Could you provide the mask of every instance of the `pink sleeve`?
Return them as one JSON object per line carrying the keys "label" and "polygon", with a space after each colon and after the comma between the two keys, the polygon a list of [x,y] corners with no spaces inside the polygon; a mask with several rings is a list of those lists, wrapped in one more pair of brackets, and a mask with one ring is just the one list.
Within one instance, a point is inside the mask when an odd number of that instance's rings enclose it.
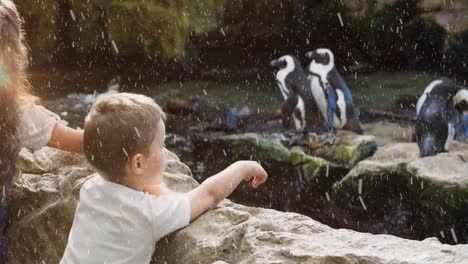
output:
{"label": "pink sleeve", "polygon": [[26,103],[20,107],[20,123],[18,129],[18,134],[21,146],[29,148],[35,150],[39,149],[47,145],[50,140],[52,133],[53,129],[57,123],[61,119],[58,115],[48,110],[42,106],[31,103]]}

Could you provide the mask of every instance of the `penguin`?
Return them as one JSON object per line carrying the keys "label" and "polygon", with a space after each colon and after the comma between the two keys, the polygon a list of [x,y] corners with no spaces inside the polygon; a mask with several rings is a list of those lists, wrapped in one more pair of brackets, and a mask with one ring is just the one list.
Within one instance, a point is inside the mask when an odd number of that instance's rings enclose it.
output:
{"label": "penguin", "polygon": [[300,133],[306,133],[320,121],[321,117],[318,108],[307,80],[307,75],[303,69],[301,64],[295,56],[291,55],[286,55],[271,61],[270,65],[279,69],[276,74],[277,83],[283,98],[285,102],[282,108],[282,119],[284,127],[289,128],[291,118],[292,118],[296,131]]}
{"label": "penguin", "polygon": [[350,89],[339,73],[335,66],[333,53],[328,49],[318,49],[316,50],[307,52],[305,56],[311,61],[308,68],[310,86],[313,94],[321,113],[326,121],[327,126],[325,129],[331,132],[332,136],[331,140],[334,140],[334,129],[338,129],[345,128],[350,129],[358,133],[362,133],[358,120],[357,112],[355,109]]}
{"label": "penguin", "polygon": [[425,89],[417,103],[416,108],[417,119],[415,129],[415,134],[421,157],[432,156],[448,150],[448,143],[450,140],[463,141],[468,139],[468,131],[465,125],[464,116],[468,115],[468,88],[458,85],[453,81],[446,78],[442,78],[431,82]]}

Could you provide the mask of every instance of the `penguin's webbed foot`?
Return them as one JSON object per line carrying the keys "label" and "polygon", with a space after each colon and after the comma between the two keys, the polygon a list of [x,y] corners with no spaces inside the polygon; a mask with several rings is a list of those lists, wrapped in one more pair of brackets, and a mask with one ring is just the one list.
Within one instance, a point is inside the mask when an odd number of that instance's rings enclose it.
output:
{"label": "penguin's webbed foot", "polygon": [[292,147],[295,146],[300,145],[301,140],[303,140],[304,136],[302,133],[296,133],[290,138],[289,142],[288,147]]}
{"label": "penguin's webbed foot", "polygon": [[326,143],[330,145],[333,145],[336,139],[336,134],[333,132],[327,132],[323,134],[322,134],[319,136],[320,140],[321,140]]}

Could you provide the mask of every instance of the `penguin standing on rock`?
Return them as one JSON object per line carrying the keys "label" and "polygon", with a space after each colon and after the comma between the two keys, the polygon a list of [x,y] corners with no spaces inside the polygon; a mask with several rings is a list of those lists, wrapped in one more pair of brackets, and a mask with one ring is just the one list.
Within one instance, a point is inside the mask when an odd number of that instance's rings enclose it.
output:
{"label": "penguin standing on rock", "polygon": [[279,69],[276,75],[278,86],[285,102],[282,108],[282,118],[283,124],[287,129],[290,125],[290,119],[292,118],[297,132],[307,133],[306,127],[319,123],[319,119],[321,118],[319,111],[307,80],[307,76],[302,67],[299,61],[295,56],[290,55],[286,55],[272,61],[271,61],[270,65]]}
{"label": "penguin standing on rock", "polygon": [[419,99],[416,106],[417,120],[415,130],[415,134],[421,157],[432,156],[448,150],[448,142],[451,140],[463,141],[468,139],[468,132],[464,123],[464,116],[468,115],[468,89],[458,85],[450,79],[444,78],[433,81],[429,84],[422,95]]}
{"label": "penguin standing on rock", "polygon": [[338,129],[345,128],[350,129],[358,133],[362,133],[358,120],[357,113],[354,107],[351,91],[339,73],[335,66],[333,53],[328,49],[319,49],[305,53],[307,58],[311,60],[309,67],[309,79],[311,90],[324,119],[327,121],[325,129],[329,132],[328,137],[329,142],[333,143],[335,136],[334,129]]}

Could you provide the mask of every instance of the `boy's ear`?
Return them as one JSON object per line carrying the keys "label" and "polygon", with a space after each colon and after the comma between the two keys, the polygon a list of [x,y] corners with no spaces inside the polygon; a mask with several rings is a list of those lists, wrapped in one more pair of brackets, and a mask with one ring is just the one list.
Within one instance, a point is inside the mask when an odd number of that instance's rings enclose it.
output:
{"label": "boy's ear", "polygon": [[142,168],[143,168],[143,155],[139,153],[137,154],[135,154],[130,161],[130,166],[132,171],[136,174],[143,174],[143,172],[144,172]]}

